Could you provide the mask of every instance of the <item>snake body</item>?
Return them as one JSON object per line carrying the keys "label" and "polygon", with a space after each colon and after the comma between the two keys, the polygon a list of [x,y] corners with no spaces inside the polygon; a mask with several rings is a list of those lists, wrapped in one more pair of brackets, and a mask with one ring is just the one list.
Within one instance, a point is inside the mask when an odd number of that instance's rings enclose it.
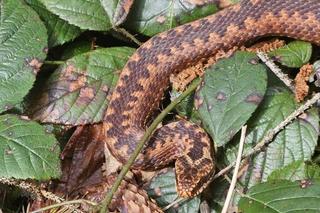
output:
{"label": "snake body", "polygon": [[[124,68],[110,100],[109,106],[105,115],[104,129],[107,145],[113,155],[121,162],[126,162],[142,136],[151,116],[158,107],[164,92],[169,84],[169,76],[197,63],[202,60],[214,55],[220,50],[227,51],[235,46],[239,46],[250,40],[263,36],[275,35],[284,36],[320,44],[320,0],[244,0],[240,3],[223,10],[211,16],[189,23],[159,34],[145,42],[131,57]],[[209,177],[214,171],[214,160],[212,152],[213,148],[210,139],[204,131],[199,127],[186,121],[182,120],[164,126],[157,130],[135,162],[134,167],[144,170],[154,170],[165,166],[175,160],[178,194],[183,197],[190,197],[198,194],[209,183]]]}

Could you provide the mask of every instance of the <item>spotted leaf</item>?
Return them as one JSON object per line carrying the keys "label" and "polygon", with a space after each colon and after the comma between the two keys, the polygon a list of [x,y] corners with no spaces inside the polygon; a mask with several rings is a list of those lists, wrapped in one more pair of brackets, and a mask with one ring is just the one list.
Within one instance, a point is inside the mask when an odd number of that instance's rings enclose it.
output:
{"label": "spotted leaf", "polygon": [[117,81],[119,73],[129,57],[135,50],[131,48],[121,47],[123,48],[110,48],[100,49],[78,55],[66,61],[66,63],[58,68],[50,77],[46,84],[40,88],[36,88],[32,91],[30,104],[28,110],[32,118],[45,122],[67,124],[77,125],[82,124],[93,123],[101,121],[108,103],[108,96]]}
{"label": "spotted leaf", "polygon": [[239,52],[229,59],[223,59],[213,66],[207,69],[204,79],[195,99],[196,108],[198,109],[200,117],[206,129],[211,136],[218,147],[226,144],[238,131],[246,122],[262,100],[266,89],[267,79],[265,66],[258,63],[253,53]]}

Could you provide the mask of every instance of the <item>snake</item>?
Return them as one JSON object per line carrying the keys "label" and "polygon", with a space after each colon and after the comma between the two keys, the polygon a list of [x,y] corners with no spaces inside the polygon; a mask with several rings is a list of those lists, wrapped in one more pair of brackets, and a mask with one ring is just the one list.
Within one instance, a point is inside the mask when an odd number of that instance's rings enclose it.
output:
{"label": "snake", "polygon": [[[158,34],[141,45],[129,59],[123,69],[111,96],[108,108],[104,116],[103,131],[105,137],[104,141],[112,154],[118,161],[125,163],[133,152],[158,109],[164,94],[170,83],[170,75],[178,73],[184,69],[196,64],[201,60],[205,60],[214,55],[219,51],[226,51],[245,44],[249,41],[268,36],[281,36],[308,41],[320,46],[320,0],[243,0],[238,3],[209,16],[177,27]],[[156,130],[144,147],[133,164],[133,168],[148,171],[163,168],[173,163],[175,167],[177,192],[180,197],[193,197],[202,192],[210,182],[210,177],[215,173],[216,165],[213,141],[201,127],[186,120],[182,119],[164,125]]]}

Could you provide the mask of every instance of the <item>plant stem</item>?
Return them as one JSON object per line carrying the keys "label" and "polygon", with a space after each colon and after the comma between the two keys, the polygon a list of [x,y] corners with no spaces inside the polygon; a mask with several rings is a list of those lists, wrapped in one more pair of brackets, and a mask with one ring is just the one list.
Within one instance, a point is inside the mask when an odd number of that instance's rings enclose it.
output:
{"label": "plant stem", "polygon": [[65,61],[47,61],[47,60],[43,62],[43,64],[50,65],[61,65],[65,63]]}
{"label": "plant stem", "polygon": [[139,46],[143,45],[142,44],[142,42],[141,42],[137,39],[134,37],[135,36],[131,34],[123,28],[115,27],[112,29],[115,30],[115,31],[120,33],[128,38]]}
{"label": "plant stem", "polygon": [[103,213],[108,212],[108,207],[111,202],[112,198],[114,194],[117,190],[126,174],[129,170],[131,166],[144,146],[145,142],[149,140],[150,137],[164,118],[175,106],[196,89],[200,82],[200,79],[195,79],[191,84],[179,97],[174,100],[161,112],[147,129],[145,133],[135,149],[133,153],[130,157],[128,161],[123,167],[121,171],[113,185],[111,189],[106,196],[101,202],[98,207],[100,211],[100,213]]}
{"label": "plant stem", "polygon": [[241,133],[241,137],[239,145],[238,152],[237,156],[236,163],[232,179],[228,192],[223,208],[221,213],[227,213],[230,203],[238,177],[238,173],[240,168],[241,158],[245,141],[246,133],[247,126],[246,125],[242,127]]}

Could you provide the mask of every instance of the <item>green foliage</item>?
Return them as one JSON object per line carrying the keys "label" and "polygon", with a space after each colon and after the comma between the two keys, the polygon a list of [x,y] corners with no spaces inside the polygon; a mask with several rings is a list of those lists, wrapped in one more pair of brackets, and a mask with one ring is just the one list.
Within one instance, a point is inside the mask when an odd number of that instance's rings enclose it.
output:
{"label": "green foliage", "polygon": [[[319,118],[315,109],[310,110],[290,124],[277,135],[265,151],[257,155],[254,159],[254,164],[256,168],[248,173],[249,182],[249,186],[261,181],[266,181],[268,176],[275,170],[298,160],[310,160],[317,144],[317,140],[319,132]],[[254,120],[249,124],[250,132],[246,140],[246,144],[256,144],[264,137],[268,130],[274,128],[299,106],[294,101],[293,96],[287,92],[275,94],[266,96],[264,101],[258,110]]]}
{"label": "green foliage", "polygon": [[109,17],[112,24],[112,26],[117,26],[121,24],[125,21],[127,15],[129,15],[126,12],[122,11],[122,1],[120,0],[101,0],[101,3]]}
{"label": "green foliage", "polygon": [[270,53],[271,56],[276,56],[277,60],[283,65],[287,66],[288,67],[296,68],[300,67],[305,64],[310,60],[312,52],[312,46],[310,43],[301,41],[294,41],[283,47],[277,49]]}
{"label": "green foliage", "polygon": [[3,112],[13,107],[21,101],[31,88],[36,78],[35,77],[46,55],[47,38],[46,29],[44,25],[36,13],[22,1],[18,0],[6,0],[1,2],[1,7],[0,14],[1,18],[0,23],[0,75],[0,112]]}
{"label": "green foliage", "polygon": [[68,22],[61,19],[56,15],[48,11],[40,1],[41,0],[26,0],[26,1],[38,14],[44,23],[47,29],[48,33],[48,43],[49,47],[51,47],[63,44],[74,39],[82,32],[79,27],[77,27],[68,23]]}
{"label": "green foliage", "polygon": [[[101,145],[104,133],[100,125],[89,125],[103,121],[104,113],[121,70],[134,51],[134,43],[125,35],[120,34],[119,25],[140,35],[136,37],[144,42],[153,35],[217,12],[219,7],[212,1],[192,1],[136,0],[131,8],[130,1],[126,2],[127,10],[121,10],[121,0],[1,0],[0,5],[0,114],[0,153],[0,176],[7,178],[42,180],[65,177],[65,168],[74,177],[73,184],[78,185],[77,181],[92,184],[93,179],[98,182],[95,167],[100,164],[104,154],[93,141]],[[294,95],[270,73],[267,80],[267,67],[258,60],[254,53],[236,52],[230,57],[219,61],[214,65],[206,69],[206,74],[195,81],[202,81],[197,91],[188,96],[175,108],[175,112],[165,118],[164,124],[182,117],[196,123],[205,128],[215,145],[218,170],[235,160],[238,146],[239,131],[244,124],[248,126],[244,153],[248,153],[258,143],[275,127],[300,106],[294,99]],[[249,213],[262,212],[319,212],[319,180],[320,169],[316,162],[320,159],[317,144],[319,132],[319,110],[314,107],[303,113],[273,138],[269,145],[243,163],[236,188],[242,193],[235,193],[230,206]],[[294,41],[268,54],[294,79],[297,69],[319,57],[319,51],[313,51],[311,43],[300,41]],[[179,203],[170,208],[167,212],[199,212],[200,204],[205,198],[209,204],[209,212],[220,212],[223,205],[229,182],[220,177],[200,196]],[[177,200],[174,171],[167,169],[153,177],[146,187],[149,195],[156,200],[159,206],[164,207]],[[316,86],[320,85],[318,75],[319,61],[314,63],[315,74],[311,80]],[[163,109],[170,101],[167,93],[159,108]],[[88,125],[90,132],[80,126],[72,136],[74,126]],[[181,93],[171,90],[171,102]],[[12,209],[12,205],[0,204],[3,210]],[[14,193],[11,200],[19,202],[18,192]],[[317,91],[311,84],[309,94]],[[8,201],[3,196],[0,189],[0,200]],[[83,168],[73,168],[74,165],[84,165]],[[230,0],[229,4],[239,2],[238,0]],[[63,158],[61,167],[59,157]],[[82,174],[90,176],[87,180]],[[60,147],[66,148],[60,153]],[[69,140],[67,147],[63,144]],[[69,192],[69,184],[65,189]]]}
{"label": "green foliage", "polygon": [[102,6],[99,0],[93,0],[89,1],[85,0],[40,0],[45,6],[49,11],[58,16],[62,19],[73,25],[80,27],[82,29],[96,30],[101,31],[105,31],[111,28],[111,23],[109,18],[106,12]]}
{"label": "green foliage", "polygon": [[309,162],[305,162],[302,160],[297,160],[299,161],[295,161],[288,165],[272,172],[268,177],[268,181],[273,180],[289,180],[291,181],[309,179],[320,179],[320,170],[319,165]]}
{"label": "green foliage", "polygon": [[[168,170],[161,173],[159,174],[153,178],[148,187],[148,194],[157,201],[157,202],[161,207],[165,207],[176,200],[178,197],[178,195],[176,191],[176,187],[175,183],[176,183],[175,175],[174,171],[170,170]],[[196,198],[189,199],[178,205],[180,206],[170,208],[167,212],[173,213],[176,212],[180,213],[197,212],[199,208],[200,204],[200,200],[198,197],[194,197]]]}
{"label": "green foliage", "polygon": [[152,0],[140,0],[134,2],[133,8],[125,24],[128,28],[141,33],[148,36],[152,36],[160,32],[165,31],[179,25],[204,17],[217,11],[217,6],[211,2],[207,3],[203,3],[203,5],[199,6],[191,2],[181,1],[174,1]]}
{"label": "green foliage", "polygon": [[[309,160],[314,152],[317,144],[317,140],[319,132],[319,118],[315,108],[308,111],[290,124],[278,134],[275,137],[270,145],[265,150],[254,157],[251,163],[253,166],[248,168],[246,172],[243,175],[243,183],[246,187],[250,187],[262,181],[266,181],[271,173],[279,168],[286,166],[296,161],[305,160]],[[269,93],[259,107],[248,124],[248,131],[246,141],[246,151],[262,140],[269,130],[274,128],[299,106],[297,105],[294,100],[293,96],[288,92],[277,92],[275,93]],[[227,151],[227,156],[230,162],[234,160],[237,147],[233,147]]]}
{"label": "green foliage", "polygon": [[39,93],[38,89],[32,93],[33,97],[28,110],[32,118],[44,122],[78,125],[98,122],[102,120],[105,111],[107,107],[108,101],[107,97],[114,86],[118,79],[118,70],[121,70],[128,58],[134,51],[132,48],[121,47],[117,48],[103,48],[77,55],[68,60],[53,73]]}
{"label": "green foliage", "polygon": [[0,118],[0,152],[2,157],[0,160],[0,171],[1,177],[24,179],[30,178],[40,180],[45,180],[51,178],[58,178],[60,175],[60,171],[59,154],[60,150],[59,145],[53,135],[46,132],[46,130],[40,125],[34,122],[12,115],[2,115]]}
{"label": "green foliage", "polygon": [[206,70],[205,76],[196,98],[196,106],[198,109],[200,117],[206,129],[218,147],[225,145],[238,131],[246,122],[257,107],[263,98],[266,88],[267,79],[265,67],[257,62],[255,55],[251,53],[240,52],[228,59],[224,59],[220,61],[212,67]]}
{"label": "green foliage", "polygon": [[254,213],[258,212],[267,213],[279,213],[290,212],[295,213],[306,212],[315,213],[320,211],[320,182],[317,180],[307,180],[303,181],[298,181],[294,182],[286,181],[272,181],[264,183],[259,184],[251,188],[248,193],[240,200],[239,205],[240,209],[245,213]]}

